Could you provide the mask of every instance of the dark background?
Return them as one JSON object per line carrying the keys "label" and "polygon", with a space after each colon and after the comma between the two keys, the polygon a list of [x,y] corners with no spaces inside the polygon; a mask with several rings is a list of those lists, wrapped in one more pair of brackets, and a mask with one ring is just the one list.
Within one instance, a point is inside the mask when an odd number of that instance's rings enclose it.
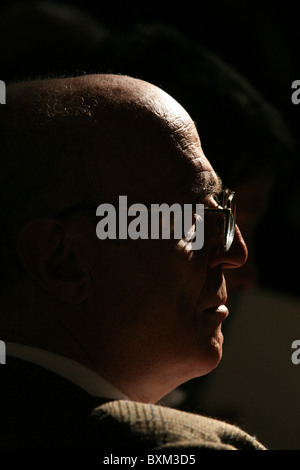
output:
{"label": "dark background", "polygon": [[[101,24],[115,32],[128,31],[136,22],[163,22],[175,26],[185,34],[218,54],[248,78],[259,91],[283,113],[299,146],[299,134],[298,127],[300,112],[300,105],[294,105],[291,100],[292,91],[291,85],[294,80],[300,79],[300,67],[299,54],[300,6],[291,2],[282,2],[224,1],[218,0],[184,4],[162,2],[158,3],[122,3],[79,0],[75,1],[58,1],[57,4],[80,8],[88,13]],[[293,170],[282,186],[279,182],[275,190],[271,206],[257,233],[256,247],[261,285],[281,290],[295,296],[299,295],[299,250],[298,246],[300,229],[299,210],[300,202],[298,176],[299,172],[299,156],[297,153]],[[11,22],[15,29],[14,33],[8,28],[6,20],[2,25],[0,52],[2,59],[0,66],[0,79],[5,81],[30,76],[32,71],[35,73],[47,71],[47,55],[52,62],[63,66],[65,57],[68,63],[72,63],[72,51],[65,47],[63,33],[59,28],[54,28],[51,34],[51,24],[47,31],[32,29],[30,16],[18,13],[18,19]],[[1,11],[8,7],[13,11],[14,4],[23,6],[35,2],[22,2],[2,1],[0,8],[0,27],[1,25]],[[74,55],[74,69],[81,68],[82,62]],[[74,30],[73,39],[77,37]],[[78,43],[82,39],[78,35]]]}
{"label": "dark background", "polygon": [[[231,402],[239,402],[239,389],[244,398],[234,410],[234,418],[272,447],[300,449],[298,399],[300,390],[299,371],[290,361],[290,346],[292,341],[300,338],[299,253],[300,225],[299,152],[296,152],[292,172],[277,184],[267,213],[258,227],[255,245],[260,277],[259,287],[267,290],[269,296],[259,295],[251,299],[252,305],[244,304],[243,315],[235,317],[229,332],[229,343],[236,346],[226,352],[224,361],[216,374],[202,382],[202,403],[204,411],[231,419]],[[206,2],[157,3],[123,3],[92,1],[55,2],[59,4],[80,7],[104,26],[116,32],[127,31],[137,22],[163,22],[174,26],[194,40],[214,51],[248,78],[265,97],[281,111],[290,127],[297,145],[300,146],[299,126],[300,105],[294,105],[291,100],[292,90],[291,85],[294,80],[300,80],[300,5],[293,2],[268,2],[211,0]],[[45,30],[31,27],[31,17],[25,14],[19,15],[12,30],[2,14],[8,5],[11,10],[16,2],[3,1],[0,6],[0,79],[6,81],[43,73],[47,70],[47,62],[57,63],[59,69],[65,62],[74,63],[74,70],[84,67],[84,63],[65,46],[63,29],[56,28]],[[84,41],[84,35],[79,37],[74,30],[72,40]],[[32,2],[20,2],[24,5]]]}

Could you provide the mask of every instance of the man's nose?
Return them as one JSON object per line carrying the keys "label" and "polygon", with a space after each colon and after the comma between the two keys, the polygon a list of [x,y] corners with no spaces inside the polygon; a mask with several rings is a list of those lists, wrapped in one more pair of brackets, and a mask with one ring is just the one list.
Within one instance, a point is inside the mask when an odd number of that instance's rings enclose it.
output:
{"label": "man's nose", "polygon": [[213,268],[221,265],[222,269],[227,269],[238,268],[244,265],[247,259],[248,255],[248,250],[246,244],[237,225],[235,231],[235,235],[231,246],[227,252],[223,250],[218,248],[212,248],[210,255],[209,264],[210,267]]}

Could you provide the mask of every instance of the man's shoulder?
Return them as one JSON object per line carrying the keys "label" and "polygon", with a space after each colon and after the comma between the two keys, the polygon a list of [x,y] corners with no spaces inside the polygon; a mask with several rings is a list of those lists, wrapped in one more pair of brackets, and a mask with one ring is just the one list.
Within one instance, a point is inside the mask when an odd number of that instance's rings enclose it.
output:
{"label": "man's shoulder", "polygon": [[161,406],[124,400],[109,401],[94,409],[91,418],[93,433],[93,442],[99,432],[103,438],[103,430],[105,429],[106,447],[118,449],[139,449],[143,450],[152,449],[197,449],[236,450],[264,450],[265,448],[255,437],[251,436],[236,426],[214,419]]}

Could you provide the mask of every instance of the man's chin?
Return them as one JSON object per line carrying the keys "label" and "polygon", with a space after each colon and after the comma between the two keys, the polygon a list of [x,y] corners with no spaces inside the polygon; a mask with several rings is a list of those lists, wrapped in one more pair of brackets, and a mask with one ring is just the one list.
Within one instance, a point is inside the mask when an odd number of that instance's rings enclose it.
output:
{"label": "man's chin", "polygon": [[[211,338],[209,346],[207,348],[205,356],[205,367],[203,367],[201,375],[206,375],[213,371],[219,364],[222,358],[223,352],[223,344],[224,338],[220,328],[216,334]],[[203,363],[203,357],[202,360]]]}

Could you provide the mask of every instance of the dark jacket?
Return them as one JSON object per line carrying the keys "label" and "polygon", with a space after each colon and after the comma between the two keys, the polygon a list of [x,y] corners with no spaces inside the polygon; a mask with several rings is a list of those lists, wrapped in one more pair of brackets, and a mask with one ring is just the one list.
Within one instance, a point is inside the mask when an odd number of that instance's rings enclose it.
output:
{"label": "dark jacket", "polygon": [[258,441],[237,427],[206,417],[160,406],[124,400],[110,400],[93,397],[69,381],[41,367],[19,359],[8,357],[6,365],[0,365],[0,450],[20,450],[24,449],[47,450],[97,450],[101,451],[126,450],[142,451],[155,450],[206,450],[210,449],[223,450],[263,450],[264,448]]}

